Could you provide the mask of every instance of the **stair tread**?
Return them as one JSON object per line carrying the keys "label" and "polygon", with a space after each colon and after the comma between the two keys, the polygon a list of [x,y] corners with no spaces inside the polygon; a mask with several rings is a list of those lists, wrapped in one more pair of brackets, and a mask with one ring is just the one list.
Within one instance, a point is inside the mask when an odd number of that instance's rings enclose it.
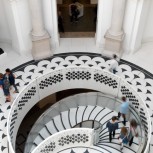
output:
{"label": "stair tread", "polygon": [[96,107],[92,112],[89,119],[92,120],[96,119],[95,118],[98,114],[99,112],[100,114],[100,110],[101,111],[105,108],[98,106],[96,106]]}
{"label": "stair tread", "polygon": [[65,130],[65,128],[64,128],[61,120],[61,116],[59,115],[53,118],[54,122],[55,125],[59,132],[60,131]]}
{"label": "stair tread", "polygon": [[84,113],[83,121],[89,120],[88,119],[88,118],[90,114],[95,107],[95,106],[88,105]]}
{"label": "stair tread", "polygon": [[47,139],[46,138],[50,136],[50,135],[46,129],[47,128],[43,128],[43,130],[42,128],[40,132],[39,132],[43,137],[43,138]]}
{"label": "stair tread", "polygon": [[53,134],[57,132],[58,132],[55,127],[53,121],[52,120],[46,124],[47,127],[51,134]]}
{"label": "stair tread", "polygon": [[77,108],[71,108],[69,112],[70,123],[72,127],[76,125],[76,114]]}
{"label": "stair tread", "polygon": [[82,116],[84,115],[84,111],[86,108],[86,106],[79,106],[77,112],[77,124],[81,122],[82,122]]}
{"label": "stair tread", "polygon": [[69,115],[68,111],[64,111],[66,112],[61,112],[61,116],[62,116],[63,123],[66,129],[70,129],[71,127],[69,122],[69,118],[68,115]]}

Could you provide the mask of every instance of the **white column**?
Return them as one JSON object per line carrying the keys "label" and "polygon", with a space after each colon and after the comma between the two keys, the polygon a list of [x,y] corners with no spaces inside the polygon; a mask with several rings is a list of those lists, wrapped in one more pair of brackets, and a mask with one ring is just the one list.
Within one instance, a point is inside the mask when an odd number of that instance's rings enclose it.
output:
{"label": "white column", "polygon": [[15,0],[7,0],[9,1],[5,0],[5,1],[3,0],[3,2],[5,6],[6,13],[9,26],[10,34],[11,32],[12,47],[14,50],[20,54],[25,53],[25,47],[23,39],[22,30],[22,28],[20,22],[21,22],[19,17],[18,6],[19,1]]}
{"label": "white column", "polygon": [[126,0],[114,0],[113,3],[112,17],[110,29],[106,32],[105,37],[105,50],[111,51],[116,54],[121,54],[122,44],[124,37],[123,24],[124,14],[125,12]]}
{"label": "white column", "polygon": [[50,37],[47,31],[45,30],[44,25],[42,11],[42,0],[29,0],[30,4],[31,13],[32,27],[32,43],[33,41],[32,53],[35,60],[46,58],[51,56],[52,55],[50,47]]}
{"label": "white column", "polygon": [[150,2],[153,0],[137,0],[137,4],[134,16],[133,27],[131,34],[130,41],[129,45],[128,43],[127,45],[129,53],[132,54],[137,51],[141,48],[142,42],[144,31],[145,26],[148,18],[148,14],[150,6]]}
{"label": "white column", "polygon": [[98,4],[97,19],[96,33],[95,37],[96,41],[96,45],[98,49],[102,51],[102,55],[103,53],[104,50],[103,50],[105,42],[105,38],[104,37],[107,30],[110,27],[111,23],[112,12],[113,4],[113,0],[98,0]]}
{"label": "white column", "polygon": [[41,1],[43,0],[29,0],[30,4],[31,11],[32,23],[32,29],[33,27],[32,31],[32,35],[35,36],[41,36],[45,35],[46,31],[45,32],[44,26],[42,12],[42,8]]}
{"label": "white column", "polygon": [[50,43],[51,41],[51,47],[52,51],[56,52],[55,51],[57,50],[55,49],[59,47],[59,39],[58,24],[57,7],[57,0],[42,0],[43,5],[43,9],[44,19],[45,27],[49,33],[51,37]]}
{"label": "white column", "polygon": [[111,26],[109,30],[109,33],[114,36],[117,36],[123,34],[123,30],[122,28],[124,15],[125,9],[126,0],[117,0],[117,1],[115,0],[113,3],[113,10],[112,15]]}

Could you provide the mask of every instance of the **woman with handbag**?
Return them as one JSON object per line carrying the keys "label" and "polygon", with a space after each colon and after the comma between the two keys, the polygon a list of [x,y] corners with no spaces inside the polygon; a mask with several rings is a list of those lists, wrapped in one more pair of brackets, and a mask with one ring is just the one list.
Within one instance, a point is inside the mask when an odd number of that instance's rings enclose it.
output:
{"label": "woman with handbag", "polygon": [[135,119],[132,119],[130,122],[129,135],[128,136],[129,142],[129,146],[131,146],[133,142],[134,137],[138,137],[137,123]]}
{"label": "woman with handbag", "polygon": [[123,150],[124,144],[127,144],[128,142],[128,131],[126,127],[122,127],[121,130],[119,137],[118,137],[120,145],[121,145],[121,148],[119,149]]}

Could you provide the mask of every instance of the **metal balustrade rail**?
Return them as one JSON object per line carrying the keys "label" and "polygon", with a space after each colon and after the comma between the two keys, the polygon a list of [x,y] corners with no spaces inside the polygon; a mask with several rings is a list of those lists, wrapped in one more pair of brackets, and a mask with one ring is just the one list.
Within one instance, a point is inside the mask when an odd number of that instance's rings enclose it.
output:
{"label": "metal balustrade rail", "polygon": [[94,90],[110,95],[119,99],[123,96],[126,96],[130,101],[134,110],[136,111],[139,116],[144,127],[146,145],[144,149],[144,153],[147,153],[149,149],[149,145],[151,137],[151,122],[149,113],[145,104],[136,91],[126,81],[122,79],[118,76],[114,75],[109,72],[102,70],[98,68],[91,68],[87,66],[85,67],[77,67],[73,67],[65,68],[58,69],[43,75],[35,79],[28,84],[20,93],[14,101],[11,108],[8,118],[7,123],[7,132],[9,145],[9,149],[10,153],[15,153],[15,145],[17,133],[19,127],[23,119],[30,109],[39,101],[47,96],[62,90],[80,88],[84,88]]}
{"label": "metal balustrade rail", "polygon": [[93,129],[85,128],[77,128],[73,129],[70,129],[63,131],[57,133],[51,136],[46,139],[37,147],[31,152],[34,153],[49,153],[47,152],[53,153],[58,152],[65,149],[70,148],[72,148],[76,146],[83,147],[89,147],[93,145],[94,138],[93,140],[94,131]]}

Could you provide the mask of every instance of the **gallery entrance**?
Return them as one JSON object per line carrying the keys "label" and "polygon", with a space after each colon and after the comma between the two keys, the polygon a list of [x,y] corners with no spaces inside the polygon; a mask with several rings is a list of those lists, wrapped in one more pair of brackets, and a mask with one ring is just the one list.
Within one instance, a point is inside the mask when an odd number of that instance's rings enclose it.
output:
{"label": "gallery entrance", "polygon": [[[57,0],[57,4],[58,20],[58,27],[61,39],[62,38],[70,38],[87,37],[95,37],[97,20],[97,2],[93,2],[90,0]],[[77,19],[76,19],[75,15],[73,20],[72,16],[72,12],[73,14],[72,7],[74,5],[75,5],[78,12]]]}

